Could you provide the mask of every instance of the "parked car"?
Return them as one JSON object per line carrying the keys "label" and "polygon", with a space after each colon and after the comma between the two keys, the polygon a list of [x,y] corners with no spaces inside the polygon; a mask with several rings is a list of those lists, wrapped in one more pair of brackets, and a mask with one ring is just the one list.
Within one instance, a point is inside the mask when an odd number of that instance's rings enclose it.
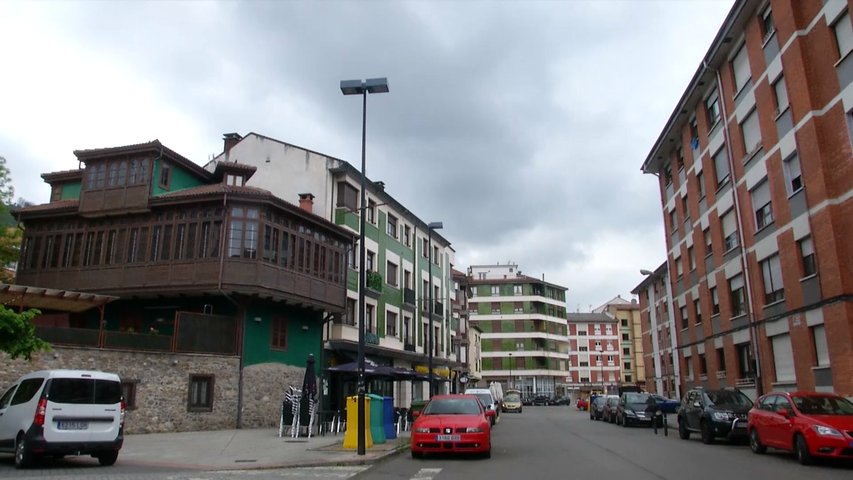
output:
{"label": "parked car", "polygon": [[602,420],[603,408],[606,400],[605,396],[597,395],[599,396],[593,396],[591,401],[589,403],[589,412],[591,420]]}
{"label": "parked car", "polygon": [[479,399],[486,410],[494,411],[494,415],[490,416],[491,425],[495,425],[500,416],[500,403],[494,398],[490,388],[470,388],[465,391],[466,394],[474,395]]}
{"label": "parked car", "polygon": [[615,395],[605,395],[605,402],[602,411],[602,419],[607,422],[611,423],[615,423],[616,419],[617,407],[618,409],[619,396]]}
{"label": "parked car", "polygon": [[68,455],[90,455],[98,459],[101,465],[113,465],[123,444],[123,424],[125,416],[125,408],[119,375],[97,371],[69,370],[44,370],[27,374],[18,379],[0,398],[0,452],[14,453],[15,468],[27,468],[42,456],[57,457]]}
{"label": "parked car", "polygon": [[552,401],[551,405],[562,406],[568,406],[572,404],[571,399],[570,397],[562,397],[556,399]]}
{"label": "parked car", "polygon": [[690,390],[685,396],[677,414],[679,436],[683,439],[689,439],[691,433],[696,432],[700,433],[702,441],[707,444],[713,443],[717,437],[726,437],[729,441],[747,437],[747,414],[754,404],[742,391],[732,388],[713,390],[705,390],[701,388]]}
{"label": "parked car", "polygon": [[663,413],[668,414],[676,414],[679,407],[681,403],[679,400],[667,398],[657,394],[651,394],[654,398],[656,402],[658,407]]}
{"label": "parked car", "polygon": [[648,412],[650,405],[657,405],[654,401],[650,402],[651,396],[647,393],[628,392],[621,395],[617,406],[616,419],[616,423],[625,427],[635,424],[651,426],[654,415],[654,411]]}
{"label": "parked car", "polygon": [[412,457],[417,458],[429,453],[447,454],[451,453],[464,454],[478,453],[487,458],[491,457],[491,420],[495,414],[495,410],[486,410],[477,396],[466,394],[434,395],[421,412],[415,412],[415,420],[412,427],[410,443]]}
{"label": "parked car", "polygon": [[576,402],[576,406],[578,410],[587,410],[589,407],[589,400],[585,398],[581,397],[579,397]]}
{"label": "parked car", "polygon": [[552,401],[551,397],[550,397],[546,395],[536,395],[532,400],[532,405],[537,406],[546,406],[550,405]]}
{"label": "parked car", "polygon": [[765,453],[767,447],[794,452],[800,463],[806,465],[811,464],[816,457],[842,458],[853,459],[853,403],[838,395],[812,392],[773,392],[760,397],[748,414],[748,429],[750,445],[753,452],[759,454]]}
{"label": "parked car", "polygon": [[502,409],[503,412],[513,412],[522,413],[523,405],[520,392],[516,390],[507,390],[504,396],[503,404]]}

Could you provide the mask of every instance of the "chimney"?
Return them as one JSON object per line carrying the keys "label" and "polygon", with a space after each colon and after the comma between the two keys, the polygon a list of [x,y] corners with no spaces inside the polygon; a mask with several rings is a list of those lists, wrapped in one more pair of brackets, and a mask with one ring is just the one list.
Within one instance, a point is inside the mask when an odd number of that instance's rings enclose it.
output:
{"label": "chimney", "polygon": [[237,144],[243,138],[237,133],[227,133],[223,135],[224,145],[224,153],[227,155],[233,146]]}
{"label": "chimney", "polygon": [[313,213],[313,199],[316,197],[310,193],[303,193],[299,195],[299,207],[305,210],[310,213]]}

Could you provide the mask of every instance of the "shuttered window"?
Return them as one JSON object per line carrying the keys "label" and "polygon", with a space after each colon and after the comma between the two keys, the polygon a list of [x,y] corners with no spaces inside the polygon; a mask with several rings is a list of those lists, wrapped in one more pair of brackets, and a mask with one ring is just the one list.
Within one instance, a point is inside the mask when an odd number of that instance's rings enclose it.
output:
{"label": "shuttered window", "polygon": [[750,192],[752,204],[755,215],[756,229],[760,230],[773,221],[771,198],[768,181],[764,180],[755,188]]}
{"label": "shuttered window", "polygon": [[833,27],[839,54],[839,59],[844,58],[853,48],[853,28],[850,21],[849,11],[843,14],[834,24]]}
{"label": "shuttered window", "polygon": [[791,344],[789,333],[771,337],[772,343],[776,382],[791,382],[796,380]]}
{"label": "shuttered window", "polygon": [[728,157],[725,148],[721,148],[713,157],[716,178],[715,179],[718,187],[728,179],[729,175]]}
{"label": "shuttered window", "polygon": [[765,297],[765,304],[773,303],[784,299],[784,292],[782,280],[781,264],[779,255],[776,254],[761,262],[763,277]]}
{"label": "shuttered window", "polygon": [[743,137],[744,147],[744,151],[746,155],[746,159],[750,158],[751,154],[755,152],[759,147],[761,143],[761,135],[758,118],[757,110],[753,110],[744,120],[741,124],[741,129]]}
{"label": "shuttered window", "polygon": [[745,86],[751,75],[749,65],[747,51],[744,43],[738,51],[731,63],[735,85],[735,95]]}
{"label": "shuttered window", "polygon": [[725,213],[721,218],[725,249],[726,252],[734,248],[738,245],[736,222],[733,209]]}
{"label": "shuttered window", "polygon": [[830,363],[829,358],[825,329],[824,325],[819,325],[812,328],[816,357],[816,366],[829,366]]}

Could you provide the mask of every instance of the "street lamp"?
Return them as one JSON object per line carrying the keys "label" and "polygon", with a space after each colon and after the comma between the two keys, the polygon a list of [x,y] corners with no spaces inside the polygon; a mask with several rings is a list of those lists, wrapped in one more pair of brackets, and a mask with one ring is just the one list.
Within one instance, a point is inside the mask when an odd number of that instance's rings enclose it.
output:
{"label": "street lamp", "polygon": [[605,383],[603,373],[603,368],[604,364],[603,357],[603,348],[600,344],[597,349],[598,355],[598,360],[600,369],[600,377],[602,388],[602,395],[606,395]]}
{"label": "street lamp", "polygon": [[359,256],[359,318],[357,358],[358,368],[357,391],[357,455],[365,455],[365,359],[364,355],[365,337],[365,300],[366,270],[365,265],[366,249],[365,245],[366,165],[365,159],[366,143],[366,110],[368,93],[385,93],[389,91],[387,78],[375,78],[364,80],[344,80],[340,82],[340,89],[344,95],[351,95],[362,94],[363,100],[361,158],[360,199]]}
{"label": "street lamp", "polygon": [[443,222],[432,222],[428,224],[428,260],[429,290],[428,295],[429,307],[428,314],[429,316],[427,329],[428,343],[428,378],[430,399],[434,394],[433,363],[433,328],[432,324],[433,318],[434,301],[433,296],[432,273],[433,252],[431,242],[432,234],[433,230],[443,229]]}
{"label": "street lamp", "polygon": [[509,356],[509,362],[510,360],[509,369],[509,376],[508,389],[512,389],[512,385],[511,383],[513,378],[512,371],[512,354],[510,351]]}

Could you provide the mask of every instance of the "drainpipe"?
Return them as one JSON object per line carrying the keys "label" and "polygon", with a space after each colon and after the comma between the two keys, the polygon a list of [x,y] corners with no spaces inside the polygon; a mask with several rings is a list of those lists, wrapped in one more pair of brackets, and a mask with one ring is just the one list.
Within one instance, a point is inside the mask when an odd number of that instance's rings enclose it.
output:
{"label": "drainpipe", "polygon": [[[740,259],[744,278],[744,284],[747,296],[746,300],[747,316],[749,326],[750,342],[754,357],[756,380],[755,378],[756,396],[761,396],[763,392],[763,378],[761,366],[757,327],[754,320],[753,307],[753,298],[749,265],[744,240],[743,220],[741,214],[739,197],[734,176],[734,162],[731,145],[731,139],[728,132],[728,118],[722,88],[721,77],[718,69],[713,69],[716,78],[718,97],[720,101],[721,112],[724,120],[723,131],[727,153],[733,193],[735,216],[738,228],[738,238],[741,249]],[[707,61],[703,58],[703,67],[710,70]]]}

